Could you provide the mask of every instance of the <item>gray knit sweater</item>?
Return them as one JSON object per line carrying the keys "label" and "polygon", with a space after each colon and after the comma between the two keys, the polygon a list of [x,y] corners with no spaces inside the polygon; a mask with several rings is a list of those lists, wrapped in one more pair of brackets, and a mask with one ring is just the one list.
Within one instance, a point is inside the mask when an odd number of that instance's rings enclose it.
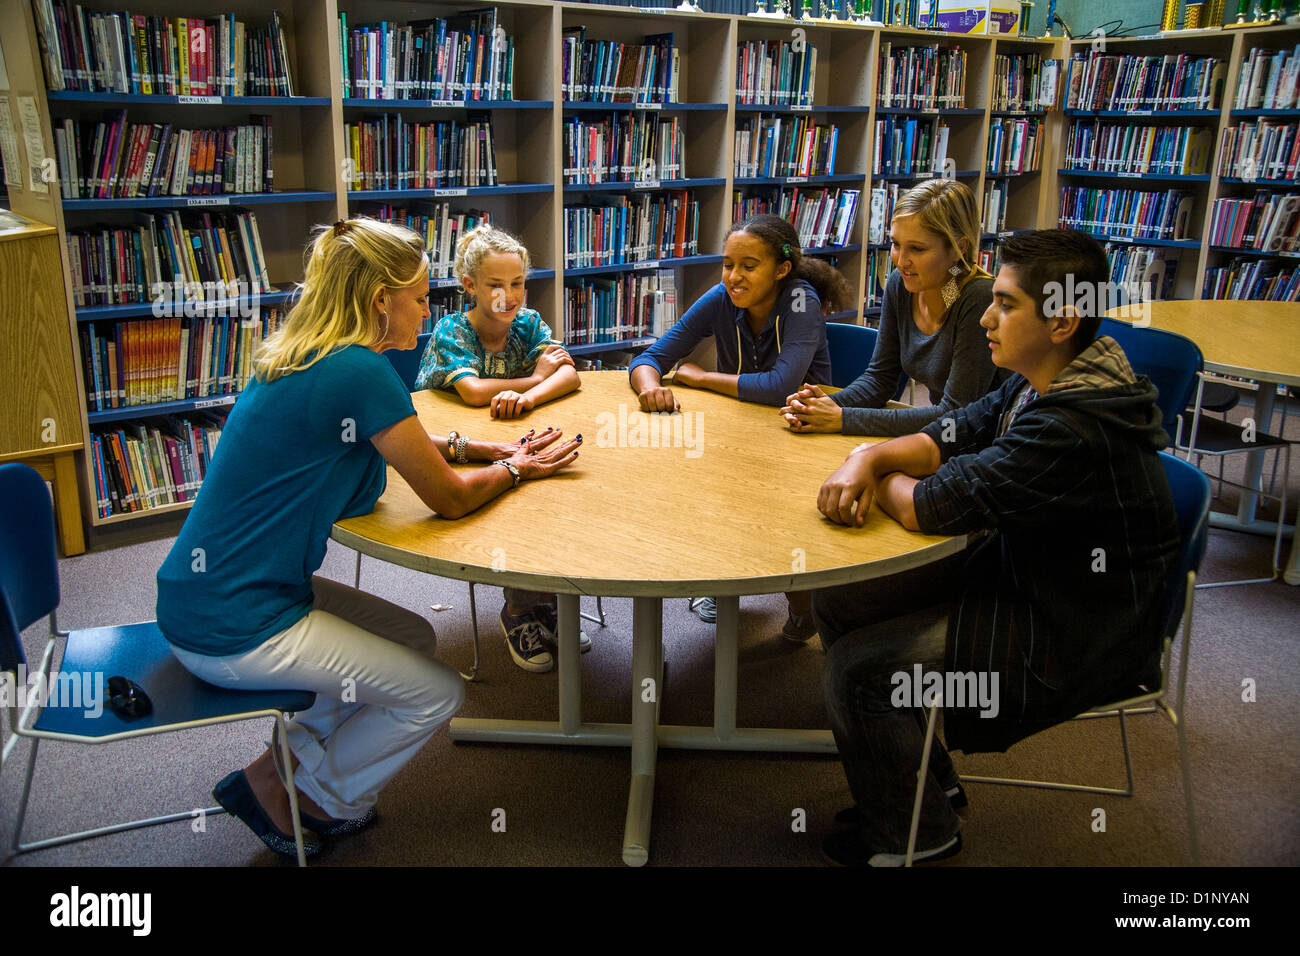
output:
{"label": "gray knit sweater", "polygon": [[[974,278],[967,282],[948,312],[943,326],[932,336],[923,335],[912,319],[912,294],[907,291],[896,269],[887,280],[877,345],[868,368],[846,388],[831,397],[843,407],[843,434],[893,437],[915,433],[945,413],[974,402],[999,385],[1010,374],[993,365],[986,337],[979,321],[992,299],[992,279]],[[929,389],[930,405],[904,409],[881,408],[894,396],[902,371]]]}

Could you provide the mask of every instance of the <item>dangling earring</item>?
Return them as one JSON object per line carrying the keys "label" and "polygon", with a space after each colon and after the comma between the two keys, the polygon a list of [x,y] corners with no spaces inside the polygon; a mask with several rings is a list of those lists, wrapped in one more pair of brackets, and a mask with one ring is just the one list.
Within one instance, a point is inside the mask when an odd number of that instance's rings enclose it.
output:
{"label": "dangling earring", "polygon": [[946,284],[942,287],[941,292],[944,303],[946,309],[951,307],[958,297],[960,293],[959,287],[957,281],[957,277],[961,275],[963,271],[959,265],[955,264],[949,270],[951,277]]}

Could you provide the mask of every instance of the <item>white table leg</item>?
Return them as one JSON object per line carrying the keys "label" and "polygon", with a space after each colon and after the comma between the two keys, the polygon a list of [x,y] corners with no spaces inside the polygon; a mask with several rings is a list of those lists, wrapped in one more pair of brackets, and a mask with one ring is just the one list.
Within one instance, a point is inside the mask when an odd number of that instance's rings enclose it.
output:
{"label": "white table leg", "polygon": [[736,728],[737,689],[738,683],[738,611],[739,599],[735,596],[716,597],[717,615],[715,633],[714,731],[718,741],[726,741],[734,735]]}
{"label": "white table leg", "polygon": [[632,748],[631,777],[623,847],[623,861],[630,866],[642,866],[648,861],[648,855],[657,751],[657,725],[662,676],[655,664],[661,659],[662,599],[639,597],[634,599],[632,710]]}
{"label": "white table leg", "polygon": [[[1260,381],[1256,393],[1254,415],[1255,426],[1257,431],[1268,431],[1273,414],[1276,386],[1272,383]],[[1243,484],[1251,488],[1258,488],[1261,483],[1264,453],[1260,451],[1247,453],[1246,476]],[[1239,504],[1238,521],[1241,525],[1249,525],[1254,522],[1258,498],[1254,492],[1243,491]]]}
{"label": "white table leg", "polygon": [[557,637],[558,649],[559,718],[561,732],[570,735],[578,733],[581,723],[581,675],[579,663],[579,636],[580,612],[579,595],[558,594],[558,632]]}

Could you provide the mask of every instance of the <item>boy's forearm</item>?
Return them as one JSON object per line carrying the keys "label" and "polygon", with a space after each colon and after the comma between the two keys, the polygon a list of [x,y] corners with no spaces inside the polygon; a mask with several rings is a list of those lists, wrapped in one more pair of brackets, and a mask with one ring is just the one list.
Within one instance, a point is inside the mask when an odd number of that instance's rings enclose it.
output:
{"label": "boy's forearm", "polygon": [[866,452],[872,455],[875,473],[882,477],[892,472],[900,472],[913,478],[923,478],[936,472],[942,463],[939,447],[930,437],[921,433],[896,438],[873,447]]}
{"label": "boy's forearm", "polygon": [[732,397],[738,397],[738,380],[739,376],[716,372],[703,372],[693,383],[694,387],[710,390]]}
{"label": "boy's forearm", "polygon": [[876,485],[876,499],[881,508],[909,531],[919,531],[919,526],[916,515],[913,496],[915,486],[919,483],[918,479],[896,471],[886,474]]}
{"label": "boy's forearm", "polygon": [[632,371],[630,378],[632,389],[639,394],[649,389],[658,387],[661,383],[661,375],[654,366],[647,364],[636,366]]}

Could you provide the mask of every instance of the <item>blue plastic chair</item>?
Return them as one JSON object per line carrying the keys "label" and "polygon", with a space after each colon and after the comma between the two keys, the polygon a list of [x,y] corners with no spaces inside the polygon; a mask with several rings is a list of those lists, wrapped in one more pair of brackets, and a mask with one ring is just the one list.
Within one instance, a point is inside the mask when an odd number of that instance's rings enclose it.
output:
{"label": "blue plastic chair", "polygon": [[388,350],[383,353],[389,360],[403,381],[409,391],[415,391],[415,384],[421,360],[429,340],[432,336],[431,332],[418,334],[416,347],[409,350]]}
{"label": "blue plastic chair", "polygon": [[1162,423],[1176,447],[1182,431],[1182,414],[1192,401],[1204,365],[1200,348],[1191,340],[1175,333],[1148,327],[1140,327],[1109,318],[1103,318],[1099,332],[1116,340],[1124,351],[1134,371],[1147,377],[1157,389],[1157,403],[1162,415]]}
{"label": "blue plastic chair", "polygon": [[[1067,790],[1130,797],[1134,792],[1132,760],[1127,734],[1126,713],[1164,713],[1174,726],[1177,736],[1192,859],[1199,866],[1199,848],[1186,735],[1185,700],[1197,574],[1206,551],[1211,493],[1208,477],[1195,466],[1163,451],[1159,457],[1169,484],[1180,533],[1181,547],[1168,576],[1164,599],[1164,621],[1160,687],[1146,690],[1122,701],[1097,706],[1075,718],[1118,716],[1128,784],[1123,789],[981,776],[963,776],[961,781]],[[920,773],[914,803],[906,865],[911,865],[938,707],[930,707]],[[1183,639],[1174,704],[1168,702],[1173,646],[1181,623]]]}
{"label": "blue plastic chair", "polygon": [[[826,322],[828,350],[831,362],[831,385],[837,388],[847,387],[868,368],[878,340],[878,330],[869,327],[848,323]],[[908,382],[908,376],[903,373],[893,398],[897,400],[902,394]]]}
{"label": "blue plastic chair", "polygon": [[[415,383],[421,360],[432,333],[422,333],[417,338],[417,346],[409,350],[388,350],[383,353],[390,361],[409,391],[416,391]],[[479,644],[479,633],[474,582],[469,582],[469,594],[473,636],[474,661],[470,672],[461,672],[462,677],[471,682],[476,681],[480,665]],[[605,627],[602,599],[598,595],[597,600],[598,617],[581,612],[581,617]],[[362,554],[357,551],[353,586],[360,590],[361,566]]]}
{"label": "blue plastic chair", "polygon": [[[56,611],[60,598],[52,506],[44,481],[26,464],[0,464],[0,670],[12,675],[15,689],[27,683],[26,660],[20,637],[22,630],[44,617],[49,617],[49,636],[39,669],[47,688],[58,684],[73,700],[28,701],[20,714],[16,693],[8,706],[12,734],[0,755],[0,768],[20,737],[32,738],[14,831],[13,852],[25,853],[101,835],[197,817],[193,810],[91,829],[23,844],[22,832],[40,741],[46,739],[93,745],[223,723],[270,717],[277,722],[292,806],[299,865],[305,867],[305,852],[284,722],[286,712],[301,712],[313,706],[315,693],[300,691],[235,691],[216,687],[195,677],[178,662],[154,622],[68,631],[57,630]],[[152,714],[124,719],[108,708],[105,685],[109,676],[127,676],[143,689],[152,703]],[[87,679],[97,682],[103,711],[96,715],[85,688]],[[64,642],[60,670],[51,674],[55,644]],[[200,811],[204,814],[225,813],[219,805]]]}

